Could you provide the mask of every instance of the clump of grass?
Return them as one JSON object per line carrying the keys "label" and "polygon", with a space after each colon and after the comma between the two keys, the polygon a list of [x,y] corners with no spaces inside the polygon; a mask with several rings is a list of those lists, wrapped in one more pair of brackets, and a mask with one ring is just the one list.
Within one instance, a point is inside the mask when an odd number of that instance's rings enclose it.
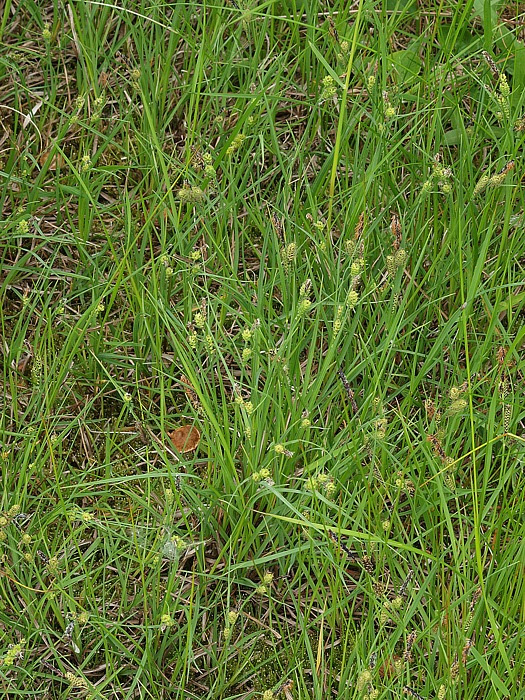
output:
{"label": "clump of grass", "polygon": [[[0,19],[5,58],[0,62],[2,228],[0,234],[1,365],[0,462],[3,501],[0,505],[0,681],[8,696],[224,698],[381,697],[512,697],[523,683],[521,631],[523,504],[522,436],[523,194],[518,185],[524,120],[519,45],[503,38],[518,22],[509,10],[480,22],[458,6],[392,8],[388,3],[334,4],[327,19],[316,3],[291,15],[272,5],[158,6],[139,3],[130,8],[86,2],[54,7],[7,3]],[[169,438],[177,429],[199,436],[188,447]]]}

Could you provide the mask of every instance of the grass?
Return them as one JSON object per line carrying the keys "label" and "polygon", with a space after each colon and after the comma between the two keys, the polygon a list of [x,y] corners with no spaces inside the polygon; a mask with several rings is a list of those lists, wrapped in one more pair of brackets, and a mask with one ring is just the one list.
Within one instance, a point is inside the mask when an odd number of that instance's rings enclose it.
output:
{"label": "grass", "polygon": [[[333,698],[524,698],[524,362],[525,252],[522,148],[525,137],[525,47],[521,30],[525,7],[519,4],[394,1],[253,3],[40,2],[8,0],[0,11],[0,41],[1,351],[0,679],[5,698]],[[199,430],[198,447],[172,442],[169,433],[186,425]]]}

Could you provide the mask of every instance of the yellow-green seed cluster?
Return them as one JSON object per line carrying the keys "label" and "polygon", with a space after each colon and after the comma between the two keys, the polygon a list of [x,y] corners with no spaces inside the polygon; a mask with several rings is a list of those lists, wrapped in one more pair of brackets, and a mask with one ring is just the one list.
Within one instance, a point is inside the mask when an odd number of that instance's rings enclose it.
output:
{"label": "yellow-green seed cluster", "polygon": [[73,688],[84,689],[88,689],[89,685],[88,681],[84,677],[75,675],[71,672],[66,672],[65,677],[68,682]]}
{"label": "yellow-green seed cluster", "polygon": [[170,629],[175,625],[175,621],[171,615],[168,613],[164,613],[166,614],[161,615],[161,621],[160,619],[162,629]]}
{"label": "yellow-green seed cluster", "polygon": [[465,391],[466,386],[452,386],[449,392],[449,398],[451,399],[451,403],[448,409],[449,415],[458,415],[464,413],[468,407],[468,403],[466,399],[462,397]]}
{"label": "yellow-green seed cluster", "polygon": [[283,444],[278,443],[276,444],[275,444],[273,448],[274,452],[278,455],[282,455],[284,456],[291,457],[293,456],[293,452],[292,452],[286,448]]}
{"label": "yellow-green seed cluster", "polygon": [[347,40],[343,40],[340,44],[340,51],[337,55],[337,59],[340,61],[347,59],[350,49],[350,45],[348,41]]}
{"label": "yellow-green seed cluster", "polygon": [[239,406],[244,409],[244,410],[248,416],[252,415],[255,409],[252,401],[246,400],[238,394],[235,398],[235,403]]}
{"label": "yellow-green seed cluster", "polygon": [[404,249],[400,249],[391,254],[387,255],[386,262],[387,274],[389,278],[393,278],[396,274],[399,269],[404,267],[407,258],[407,254]]}
{"label": "yellow-green seed cluster", "polygon": [[231,156],[240,149],[245,140],[246,136],[242,133],[238,133],[234,138],[229,146],[226,151],[226,156]]}
{"label": "yellow-green seed cluster", "polygon": [[247,365],[251,359],[253,353],[253,349],[251,345],[253,338],[254,332],[253,328],[246,326],[241,333],[242,340],[244,341],[245,345],[242,351],[241,357],[243,365]]}
{"label": "yellow-green seed cluster", "polygon": [[299,297],[299,302],[298,302],[296,314],[298,318],[305,316],[308,312],[310,308],[312,303],[310,297],[311,290],[312,286],[310,278],[308,279],[300,286]]}
{"label": "yellow-green seed cluster", "polygon": [[451,179],[452,181],[453,172],[450,167],[443,167],[440,154],[436,154],[433,160],[432,167],[432,171],[430,177],[425,182],[422,187],[423,193],[427,193],[433,190],[436,182],[439,190],[444,194],[449,194],[452,190]]}
{"label": "yellow-green seed cluster", "polygon": [[258,483],[263,480],[269,479],[271,474],[270,470],[268,468],[264,467],[257,471],[252,474],[252,480],[256,483]]}
{"label": "yellow-green seed cluster", "polygon": [[285,246],[281,250],[281,261],[285,272],[288,273],[295,262],[296,257],[297,253],[297,246],[295,242],[292,242]]}
{"label": "yellow-green seed cluster", "polygon": [[301,427],[303,428],[307,428],[311,426],[311,421],[309,417],[309,412],[310,411],[306,410],[302,412],[301,421]]}
{"label": "yellow-green seed cluster", "polygon": [[357,689],[361,694],[363,691],[367,691],[363,695],[363,700],[375,700],[379,695],[378,689],[373,686],[373,677],[372,673],[368,668],[359,674],[357,680]]}
{"label": "yellow-green seed cluster", "polygon": [[92,162],[90,157],[87,153],[81,158],[80,165],[80,172],[84,173],[88,171],[92,166]]}
{"label": "yellow-green seed cluster", "polygon": [[384,602],[381,608],[379,619],[381,625],[385,625],[402,607],[404,602],[402,596],[398,596],[392,600],[388,600]]}
{"label": "yellow-green seed cluster", "polygon": [[383,110],[384,118],[385,122],[391,121],[396,115],[396,111],[391,102],[388,92],[385,90],[382,94]]}
{"label": "yellow-green seed cluster", "polygon": [[214,179],[216,176],[216,170],[213,164],[213,156],[209,153],[203,154],[204,172],[205,177],[209,179]]}
{"label": "yellow-green seed cluster", "polygon": [[305,489],[309,491],[323,491],[327,497],[332,497],[336,489],[336,487],[333,478],[324,472],[320,472],[315,475],[308,477],[305,483]]}
{"label": "yellow-green seed cluster", "polygon": [[238,612],[234,610],[230,610],[227,614],[227,623],[224,628],[222,633],[225,640],[228,641],[231,637],[234,626],[239,616]]}
{"label": "yellow-green seed cluster", "polygon": [[498,87],[498,91],[495,98],[499,108],[497,116],[500,121],[506,120],[510,120],[510,105],[509,98],[511,90],[505,74],[501,72]]}
{"label": "yellow-green seed cluster", "polygon": [[[4,542],[7,538],[7,535],[5,529],[20,512],[21,508],[19,504],[15,504],[7,511],[0,514],[0,541]],[[7,450],[3,450],[3,454],[7,453],[6,460],[9,453]]]}
{"label": "yellow-green seed cluster", "polygon": [[29,233],[29,222],[27,219],[23,219],[18,222],[16,229],[18,234],[21,235],[25,235]]}
{"label": "yellow-green seed cluster", "polygon": [[334,80],[332,76],[328,75],[322,79],[322,83],[321,100],[324,101],[328,100],[334,97],[337,93],[337,88],[335,84]]}
{"label": "yellow-green seed cluster", "polygon": [[23,637],[18,643],[10,645],[9,646],[4,656],[0,660],[0,665],[6,667],[13,666],[14,662],[23,658],[26,641]]}
{"label": "yellow-green seed cluster", "polygon": [[267,594],[270,586],[271,586],[274,577],[271,572],[265,572],[262,579],[260,585],[256,589],[256,593],[261,594]]}
{"label": "yellow-green seed cluster", "polygon": [[514,168],[514,161],[509,161],[501,171],[491,176],[486,172],[480,177],[473,191],[473,196],[475,197],[485,190],[488,187],[497,187],[503,184],[507,176]]}
{"label": "yellow-green seed cluster", "polygon": [[198,186],[194,185],[195,186],[186,186],[179,189],[176,194],[178,198],[182,203],[189,204],[196,204],[204,202],[206,198],[204,191]]}

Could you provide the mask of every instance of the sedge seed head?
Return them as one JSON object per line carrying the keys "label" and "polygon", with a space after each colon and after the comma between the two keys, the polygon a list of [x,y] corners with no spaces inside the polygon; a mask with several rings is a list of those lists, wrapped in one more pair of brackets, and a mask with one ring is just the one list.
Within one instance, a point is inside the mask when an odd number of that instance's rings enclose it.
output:
{"label": "sedge seed head", "polygon": [[397,610],[398,610],[402,607],[403,603],[403,599],[401,596],[397,596],[391,601],[391,605],[392,609]]}
{"label": "sedge seed head", "polygon": [[490,176],[486,173],[484,173],[480,178],[477,183],[474,189],[473,194],[474,197],[481,193],[488,185],[490,181]]}
{"label": "sedge seed head", "polygon": [[234,625],[238,618],[239,614],[237,611],[232,610],[228,612],[227,618],[230,625]]}
{"label": "sedge seed head", "polygon": [[456,414],[463,413],[466,409],[468,405],[467,400],[459,398],[452,403],[448,411],[452,414]]}
{"label": "sedge seed head", "polygon": [[175,622],[170,614],[163,614],[161,617],[161,625],[166,628],[170,628],[174,626]]}
{"label": "sedge seed head", "polygon": [[308,298],[310,294],[312,284],[310,279],[308,279],[301,285],[299,295],[302,298]]}
{"label": "sedge seed head", "polygon": [[387,273],[389,277],[391,277],[395,275],[397,268],[397,267],[394,255],[389,255],[386,257],[386,261]]}
{"label": "sedge seed head", "polygon": [[372,674],[370,670],[366,669],[359,674],[357,681],[357,688],[360,692],[371,683],[372,679]]}
{"label": "sedge seed head", "polygon": [[395,108],[390,105],[385,110],[385,119],[389,120],[394,118],[396,114]]}
{"label": "sedge seed head", "polygon": [[309,491],[315,491],[317,488],[319,484],[317,477],[312,476],[307,479],[305,483],[305,489]]}
{"label": "sedge seed head", "polygon": [[197,345],[197,334],[194,332],[188,336],[187,341],[190,348],[195,349]]}
{"label": "sedge seed head", "polygon": [[354,290],[350,290],[348,293],[347,298],[347,304],[348,308],[353,309],[356,305],[358,301],[359,297],[358,293]]}
{"label": "sedge seed head", "polygon": [[501,73],[500,78],[499,89],[501,94],[504,98],[508,98],[510,94],[510,88],[505,74]]}
{"label": "sedge seed head", "polygon": [[395,260],[395,263],[398,268],[400,268],[404,266],[407,258],[407,253],[405,249],[400,248],[396,252],[394,256]]}
{"label": "sedge seed head", "polygon": [[297,317],[300,318],[306,315],[308,311],[312,304],[311,300],[305,297],[301,298],[297,307]]}
{"label": "sedge seed head", "polygon": [[351,266],[351,275],[352,277],[356,277],[360,274],[361,270],[361,267],[358,261],[354,261]]}

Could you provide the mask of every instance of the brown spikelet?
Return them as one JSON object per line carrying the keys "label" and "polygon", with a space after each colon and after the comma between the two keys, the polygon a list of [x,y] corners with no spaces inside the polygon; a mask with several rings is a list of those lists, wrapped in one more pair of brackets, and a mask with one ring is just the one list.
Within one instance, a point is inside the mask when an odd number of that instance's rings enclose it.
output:
{"label": "brown spikelet", "polygon": [[393,246],[395,250],[399,250],[401,243],[402,234],[402,230],[401,223],[399,217],[396,213],[393,213],[391,220],[391,232],[394,238]]}
{"label": "brown spikelet", "polygon": [[424,404],[428,420],[431,421],[436,413],[436,409],[434,401],[430,398],[429,398],[425,400]]}
{"label": "brown spikelet", "polygon": [[141,422],[142,421],[137,420],[135,423],[135,427],[139,435],[139,437],[141,441],[144,445],[148,444],[149,441],[145,431],[144,427]]}
{"label": "brown spikelet", "polygon": [[476,604],[481,597],[481,586],[475,590],[471,600],[470,603],[470,612],[472,612],[476,606]]}
{"label": "brown spikelet", "polygon": [[427,436],[427,440],[432,444],[434,451],[443,461],[447,461],[447,457],[444,451],[438,436],[433,434]]}
{"label": "brown spikelet", "polygon": [[493,59],[487,51],[483,51],[482,54],[490,68],[494,79],[496,82],[499,81],[500,75],[498,67]]}
{"label": "brown spikelet", "polygon": [[474,593],[470,604],[469,610],[472,612],[474,609],[476,605],[482,594],[482,590],[479,586]]}
{"label": "brown spikelet", "polygon": [[403,659],[407,662],[411,662],[413,657],[412,656],[412,648],[416,638],[417,634],[414,630],[407,636],[406,646],[403,655]]}
{"label": "brown spikelet", "polygon": [[364,570],[371,575],[373,575],[375,571],[375,564],[372,558],[366,554],[362,556],[361,560],[361,564]]}
{"label": "brown spikelet", "polygon": [[339,44],[339,36],[333,20],[331,16],[328,16],[327,21],[328,19],[329,30],[330,34],[334,40],[335,42]]}
{"label": "brown spikelet", "polygon": [[51,149],[46,149],[39,157],[39,162],[41,166],[44,166],[46,163],[49,170],[55,170],[60,167],[62,169],[65,165],[65,161],[62,156],[58,153],[56,153],[51,156]]}
{"label": "brown spikelet", "polygon": [[342,369],[339,369],[338,372],[339,377],[344,387],[351,405],[353,412],[356,413],[358,412],[358,407],[354,397],[354,393],[351,387],[345,374]]}
{"label": "brown spikelet", "polygon": [[504,166],[497,174],[498,175],[508,174],[510,172],[515,168],[515,161],[513,160],[509,160]]}
{"label": "brown spikelet", "polygon": [[49,558],[45,553],[38,549],[36,550],[37,554],[40,558],[44,564],[47,564],[49,562]]}
{"label": "brown spikelet", "polygon": [[463,624],[463,631],[466,633],[470,628],[474,616],[473,612],[470,612]]}
{"label": "brown spikelet", "polygon": [[29,353],[25,353],[21,359],[16,366],[18,372],[23,375],[27,373],[32,355]]}
{"label": "brown spikelet", "polygon": [[462,651],[462,662],[463,666],[466,666],[468,655],[470,651],[470,649],[474,646],[474,642],[472,639],[468,638],[465,640],[465,644]]}
{"label": "brown spikelet", "polygon": [[[460,393],[464,393],[469,387],[469,380],[465,380],[458,388],[460,392]],[[477,374],[473,374],[470,378],[470,382],[471,382],[475,379],[476,379]]]}
{"label": "brown spikelet", "polygon": [[360,216],[354,231],[354,237],[356,241],[359,239],[363,232],[364,228],[364,220],[365,216],[364,212],[361,212]]}
{"label": "brown spikelet", "polygon": [[282,693],[287,697],[291,697],[291,692],[293,688],[293,679],[288,679],[278,687],[273,694],[275,698]]}
{"label": "brown spikelet", "polygon": [[414,575],[414,572],[411,568],[408,573],[399,590],[399,596],[404,597],[406,596],[406,593],[412,579]]}
{"label": "brown spikelet", "polygon": [[380,581],[374,580],[372,583],[372,588],[377,598],[380,598],[385,595],[385,594],[387,590],[387,584],[384,584],[386,583]]}
{"label": "brown spikelet", "polygon": [[339,541],[333,531],[328,530],[328,534],[333,541],[344,551],[351,560],[355,561],[358,559],[358,555],[356,551],[352,550],[343,543]]}
{"label": "brown spikelet", "polygon": [[192,384],[186,376],[182,375],[180,381],[183,386],[185,394],[192,406],[196,409],[200,408],[200,402],[198,396],[195,391]]}
{"label": "brown spikelet", "polygon": [[276,213],[271,213],[271,220],[276,234],[279,240],[284,240],[284,224],[283,220],[278,217]]}

